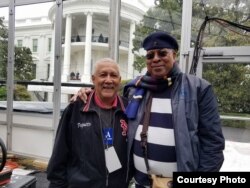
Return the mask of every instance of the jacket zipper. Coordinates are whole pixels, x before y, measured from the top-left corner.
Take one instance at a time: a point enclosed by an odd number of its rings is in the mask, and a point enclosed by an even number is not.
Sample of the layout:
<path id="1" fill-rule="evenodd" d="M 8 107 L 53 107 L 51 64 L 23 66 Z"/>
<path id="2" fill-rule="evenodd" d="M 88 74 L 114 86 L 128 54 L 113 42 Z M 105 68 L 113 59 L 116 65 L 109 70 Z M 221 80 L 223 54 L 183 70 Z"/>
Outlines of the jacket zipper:
<path id="1" fill-rule="evenodd" d="M 130 168 L 131 158 L 133 158 L 133 151 L 131 151 L 131 150 L 133 146 L 133 140 L 132 138 L 132 142 L 131 146 L 128 151 L 127 156 L 127 165 L 126 178 L 126 182 L 128 182 L 129 178 L 129 174 Z M 137 120 L 137 123 L 134 123 L 139 125 L 140 120 L 141 122 L 141 117 L 138 121 L 138 119 L 136 116 L 135 120 Z M 127 135 L 128 144 L 127 142 L 127 147 L 129 147 L 129 140 Z M 133 137 L 134 139 L 135 137 L 136 131 L 135 130 Z M 147 91 L 145 94 L 145 98 L 147 94 L 146 95 Z M 128 120 L 128 125 L 129 123 L 129 118 Z M 138 112 L 140 111 L 138 108 Z M 140 101 L 143 102 L 143 101 L 144 100 Z M 128 132 L 127 134 L 129 134 Z"/>
<path id="2" fill-rule="evenodd" d="M 173 106 L 174 92 L 176 95 L 176 89 L 177 91 L 178 84 L 181 85 L 182 85 L 182 75 L 181 73 L 179 76 L 178 75 L 173 85 L 173 87 L 171 93 L 171 100 L 172 116 L 172 121 L 173 125 L 175 125 L 174 116 L 173 110 Z M 176 144 L 175 143 L 176 147 L 178 142 L 177 136 L 178 138 L 178 132 L 175 127 L 176 126 L 173 126 L 175 138 L 175 142 Z M 178 163 L 179 165 L 178 160 L 178 151 L 176 148 L 176 156 L 177 168 L 177 172 L 178 170 Z M 179 83 L 177 83 L 178 79 L 180 79 L 181 80 L 181 84 Z"/>
<path id="3" fill-rule="evenodd" d="M 105 170 L 106 172 L 105 177 L 106 175 L 106 187 L 108 187 L 108 180 L 109 174 L 107 169 L 106 168 L 106 158 L 105 151 L 105 147 L 103 143 L 103 139 L 102 126 L 100 116 L 101 115 L 97 113 L 97 114 L 99 118 L 99 122 L 100 126 L 99 125 L 100 129 L 101 137 L 103 149 L 103 151 L 105 166 L 103 167 L 107 170 Z"/>
<path id="4" fill-rule="evenodd" d="M 102 142 L 104 154 L 105 163 L 106 173 L 106 186 L 107 188 L 109 184 L 108 177 L 109 179 L 109 174 L 108 170 L 106 166 L 106 162 L 105 147 L 103 143 Z M 102 140 L 103 141 L 102 125 L 101 121 L 100 114 L 97 113 L 99 118 L 100 129 Z M 114 128 L 115 130 L 114 122 L 116 121 L 110 121 L 112 122 L 113 132 L 113 138 L 112 142 L 114 145 L 114 135 L 115 131 Z M 115 116 L 117 112 L 115 109 L 114 116 Z"/>

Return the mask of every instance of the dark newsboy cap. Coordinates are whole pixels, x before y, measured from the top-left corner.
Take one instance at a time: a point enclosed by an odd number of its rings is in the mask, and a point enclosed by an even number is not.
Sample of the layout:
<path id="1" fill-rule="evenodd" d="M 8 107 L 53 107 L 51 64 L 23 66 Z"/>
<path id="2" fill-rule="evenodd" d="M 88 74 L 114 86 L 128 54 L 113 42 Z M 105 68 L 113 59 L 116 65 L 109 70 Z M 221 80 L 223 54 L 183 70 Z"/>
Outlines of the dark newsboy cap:
<path id="1" fill-rule="evenodd" d="M 146 51 L 156 49 L 161 49 L 166 48 L 173 49 L 177 51 L 178 51 L 178 44 L 176 39 L 167 33 L 166 32 L 158 31 L 150 34 L 145 38 L 142 44 L 143 47 Z"/>

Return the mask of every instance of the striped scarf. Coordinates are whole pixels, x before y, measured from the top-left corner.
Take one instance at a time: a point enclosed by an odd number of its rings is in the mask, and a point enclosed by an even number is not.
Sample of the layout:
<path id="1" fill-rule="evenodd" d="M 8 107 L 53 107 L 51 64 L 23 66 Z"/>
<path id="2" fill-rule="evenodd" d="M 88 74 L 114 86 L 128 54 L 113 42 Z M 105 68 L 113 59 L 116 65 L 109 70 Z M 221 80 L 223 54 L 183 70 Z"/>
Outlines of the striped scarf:
<path id="1" fill-rule="evenodd" d="M 136 116 L 140 102 L 144 95 L 147 90 L 152 91 L 161 91 L 172 85 L 175 80 L 180 73 L 180 69 L 178 67 L 177 63 L 174 63 L 174 65 L 168 76 L 165 77 L 161 79 L 156 79 L 150 76 L 150 75 L 147 71 L 146 75 L 140 76 L 128 83 L 124 88 L 124 96 L 126 96 L 129 90 L 129 88 L 133 87 L 136 88 L 132 99 L 128 105 L 125 112 L 128 118 L 134 119 Z"/>

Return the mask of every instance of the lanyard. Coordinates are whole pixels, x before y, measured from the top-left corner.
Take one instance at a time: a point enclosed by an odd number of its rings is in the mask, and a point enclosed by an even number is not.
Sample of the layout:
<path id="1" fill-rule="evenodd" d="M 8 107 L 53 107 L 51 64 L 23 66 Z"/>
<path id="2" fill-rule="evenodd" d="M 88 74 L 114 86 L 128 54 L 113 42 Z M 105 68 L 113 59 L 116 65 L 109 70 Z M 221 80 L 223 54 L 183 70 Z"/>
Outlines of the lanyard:
<path id="1" fill-rule="evenodd" d="M 113 145 L 114 131 L 114 123 L 112 121 L 112 117 L 113 111 L 112 109 L 108 110 L 99 109 L 100 126 L 101 126 L 102 133 L 103 143 L 106 149 L 107 148 Z"/>

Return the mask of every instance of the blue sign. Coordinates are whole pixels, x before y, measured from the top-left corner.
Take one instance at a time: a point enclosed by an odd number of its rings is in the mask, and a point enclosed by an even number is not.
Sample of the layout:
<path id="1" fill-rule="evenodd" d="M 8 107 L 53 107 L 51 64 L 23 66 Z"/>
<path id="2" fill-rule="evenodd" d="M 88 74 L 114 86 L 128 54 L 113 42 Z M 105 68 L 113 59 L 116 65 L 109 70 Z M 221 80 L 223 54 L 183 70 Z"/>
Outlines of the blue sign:
<path id="1" fill-rule="evenodd" d="M 105 145 L 113 145 L 113 128 L 103 128 L 103 140 Z"/>

